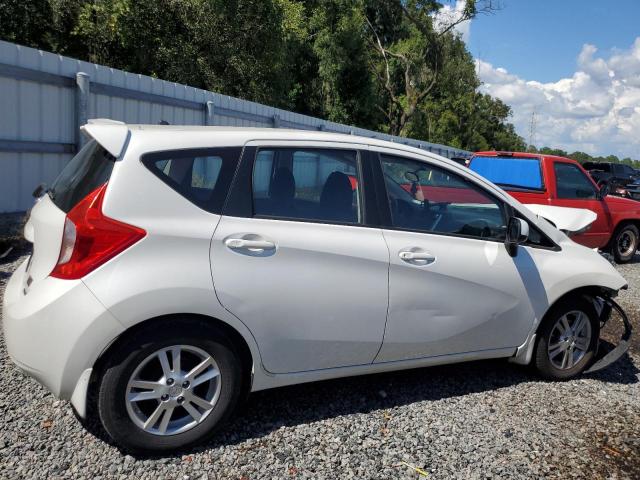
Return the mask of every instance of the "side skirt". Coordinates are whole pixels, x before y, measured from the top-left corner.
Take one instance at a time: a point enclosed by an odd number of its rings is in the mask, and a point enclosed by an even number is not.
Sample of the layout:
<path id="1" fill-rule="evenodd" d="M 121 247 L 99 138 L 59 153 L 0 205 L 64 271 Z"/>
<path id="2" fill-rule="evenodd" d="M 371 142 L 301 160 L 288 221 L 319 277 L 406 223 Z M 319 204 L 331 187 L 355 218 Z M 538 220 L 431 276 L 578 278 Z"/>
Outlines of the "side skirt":
<path id="1" fill-rule="evenodd" d="M 496 349 L 445 355 L 415 359 L 370 364 L 301 372 L 295 372 L 284 374 L 271 374 L 261 369 L 255 372 L 251 391 L 257 391 L 284 386 L 331 379 L 409 369 L 479 360 L 511 357 L 515 354 L 517 347 L 508 348 Z"/>

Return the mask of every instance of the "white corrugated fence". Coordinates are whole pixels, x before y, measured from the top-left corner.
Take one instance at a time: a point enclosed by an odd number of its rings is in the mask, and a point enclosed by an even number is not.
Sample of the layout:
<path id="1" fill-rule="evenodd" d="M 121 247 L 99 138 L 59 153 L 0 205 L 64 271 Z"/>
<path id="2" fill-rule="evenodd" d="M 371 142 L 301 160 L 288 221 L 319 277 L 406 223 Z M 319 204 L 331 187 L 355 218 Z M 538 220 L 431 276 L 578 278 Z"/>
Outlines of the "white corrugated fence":
<path id="1" fill-rule="evenodd" d="M 467 157 L 469 152 L 441 145 L 405 138 L 331 122 L 183 85 L 123 71 L 6 42 L 0 40 L 0 212 L 24 211 L 32 206 L 31 192 L 42 182 L 50 184 L 60 170 L 73 155 L 79 142 L 79 127 L 89 118 L 108 118 L 129 123 L 158 123 L 163 120 L 173 124 L 272 127 L 326 130 L 378 138 L 411 145 L 449 157 Z"/>

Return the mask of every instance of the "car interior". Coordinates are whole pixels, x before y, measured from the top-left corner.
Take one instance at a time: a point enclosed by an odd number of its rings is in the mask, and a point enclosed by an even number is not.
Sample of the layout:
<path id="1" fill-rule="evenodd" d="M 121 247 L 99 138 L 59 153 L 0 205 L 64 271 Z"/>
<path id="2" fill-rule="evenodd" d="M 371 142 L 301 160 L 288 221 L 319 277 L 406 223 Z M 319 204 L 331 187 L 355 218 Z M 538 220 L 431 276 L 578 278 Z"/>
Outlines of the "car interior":
<path id="1" fill-rule="evenodd" d="M 253 183 L 254 201 L 254 214 L 259 216 L 327 221 L 342 223 L 358 223 L 359 197 L 357 182 L 356 156 L 348 151 L 345 158 L 341 152 L 311 151 L 297 151 L 290 149 L 277 149 L 275 150 L 262 150 L 258 155 L 254 169 Z"/>
<path id="2" fill-rule="evenodd" d="M 399 228 L 493 239 L 504 239 L 506 232 L 506 223 L 502 209 L 497 202 L 449 172 L 444 170 L 412 161 L 384 155 L 382 163 L 389 199 L 393 223 Z"/>

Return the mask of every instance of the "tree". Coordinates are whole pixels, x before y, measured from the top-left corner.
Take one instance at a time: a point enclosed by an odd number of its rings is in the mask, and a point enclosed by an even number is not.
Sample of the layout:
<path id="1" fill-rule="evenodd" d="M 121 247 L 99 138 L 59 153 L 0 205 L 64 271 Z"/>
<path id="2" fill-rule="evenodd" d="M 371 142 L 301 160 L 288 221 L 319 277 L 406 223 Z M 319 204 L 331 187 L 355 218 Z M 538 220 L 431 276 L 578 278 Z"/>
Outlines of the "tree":
<path id="1" fill-rule="evenodd" d="M 38 48 L 49 43 L 52 31 L 50 21 L 52 15 L 50 6 L 47 0 L 18 1 L 16 0 L 0 0 L 0 35 L 5 41 L 16 42 L 28 46 Z"/>
<path id="2" fill-rule="evenodd" d="M 98 0 L 90 2 L 75 0 L 55 0 L 54 17 L 63 30 L 67 18 L 73 17 L 73 25 L 68 29 L 66 45 L 57 50 L 91 61 L 135 72 L 150 74 L 161 78 L 285 107 L 289 82 L 285 44 L 283 1 L 247 0 L 226 1 L 222 0 Z"/>
<path id="3" fill-rule="evenodd" d="M 35 0 L 0 0 L 1 38 L 85 60 L 268 104 L 339 122 L 469 149 L 524 149 L 524 143 L 509 122 L 510 110 L 504 103 L 478 91 L 480 84 L 470 52 L 454 30 L 455 25 L 476 15 L 495 10 L 495 0 L 467 0 L 460 16 L 444 19 L 438 16 L 442 3 L 432 0 Z"/>
<path id="4" fill-rule="evenodd" d="M 387 97 L 386 105 L 381 108 L 386 118 L 389 132 L 394 135 L 405 135 L 407 125 L 417 111 L 419 106 L 436 86 L 446 54 L 445 49 L 454 28 L 461 23 L 471 19 L 481 12 L 490 12 L 496 8 L 492 0 L 467 0 L 459 16 L 442 23 L 437 29 L 434 24 L 434 19 L 442 7 L 442 3 L 432 0 L 416 0 L 389 2 L 382 0 L 372 0 L 369 6 L 367 21 L 372 36 L 371 43 L 381 62 L 372 66 L 380 86 Z M 399 28 L 389 24 L 389 20 L 399 22 Z"/>

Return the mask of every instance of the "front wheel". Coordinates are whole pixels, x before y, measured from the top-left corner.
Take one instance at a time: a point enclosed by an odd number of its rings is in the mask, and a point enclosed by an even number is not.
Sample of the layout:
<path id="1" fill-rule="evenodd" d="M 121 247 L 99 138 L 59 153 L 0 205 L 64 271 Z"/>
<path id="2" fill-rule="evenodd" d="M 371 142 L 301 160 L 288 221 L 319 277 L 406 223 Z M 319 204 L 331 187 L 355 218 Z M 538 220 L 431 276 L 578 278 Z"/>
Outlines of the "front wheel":
<path id="1" fill-rule="evenodd" d="M 98 408 L 100 419 L 105 429 L 118 445 L 132 451 L 162 452 L 183 448 L 206 439 L 232 412 L 240 397 L 242 378 L 241 362 L 232 344 L 222 332 L 203 324 L 160 321 L 163 325 L 154 325 L 125 340 L 110 358 L 100 382 L 98 397 Z"/>
<path id="2" fill-rule="evenodd" d="M 599 320 L 594 305 L 587 299 L 580 296 L 573 296 L 560 301 L 552 308 L 545 317 L 539 329 L 535 354 L 533 361 L 535 369 L 544 377 L 553 380 L 564 380 L 572 378 L 580 374 L 589 366 L 596 352 L 599 336 Z"/>
<path id="3" fill-rule="evenodd" d="M 612 240 L 612 252 L 617 263 L 626 263 L 632 260 L 633 257 L 638 249 L 640 240 L 640 233 L 638 228 L 633 224 L 626 224 L 619 228 Z"/>

